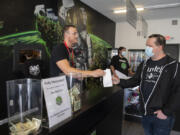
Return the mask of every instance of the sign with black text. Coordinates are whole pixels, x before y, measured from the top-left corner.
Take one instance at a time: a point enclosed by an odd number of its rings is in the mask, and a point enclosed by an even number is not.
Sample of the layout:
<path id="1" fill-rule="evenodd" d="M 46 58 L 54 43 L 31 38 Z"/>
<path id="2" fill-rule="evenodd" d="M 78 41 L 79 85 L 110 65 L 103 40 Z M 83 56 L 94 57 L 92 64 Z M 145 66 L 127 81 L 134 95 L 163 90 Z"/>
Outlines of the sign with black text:
<path id="1" fill-rule="evenodd" d="M 72 111 L 71 106 L 70 99 L 67 86 L 66 77 L 64 76 L 59 76 L 61 77 L 57 77 L 45 79 L 42 80 L 42 86 L 45 98 L 46 105 L 48 116 L 49 124 L 49 128 L 50 128 L 63 121 L 67 119 L 72 116 Z"/>

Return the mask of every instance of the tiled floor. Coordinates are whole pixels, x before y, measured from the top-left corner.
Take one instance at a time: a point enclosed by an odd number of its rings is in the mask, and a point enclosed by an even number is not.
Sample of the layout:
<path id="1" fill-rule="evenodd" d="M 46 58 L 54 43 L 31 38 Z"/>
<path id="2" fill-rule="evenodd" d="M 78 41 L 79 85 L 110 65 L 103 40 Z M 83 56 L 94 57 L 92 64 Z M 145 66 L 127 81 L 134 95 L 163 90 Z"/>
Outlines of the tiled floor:
<path id="1" fill-rule="evenodd" d="M 133 122 L 124 120 L 123 123 L 122 135 L 144 135 L 144 133 L 143 129 L 141 125 L 141 123 Z M 180 132 L 173 131 L 172 130 L 171 135 L 180 135 Z"/>

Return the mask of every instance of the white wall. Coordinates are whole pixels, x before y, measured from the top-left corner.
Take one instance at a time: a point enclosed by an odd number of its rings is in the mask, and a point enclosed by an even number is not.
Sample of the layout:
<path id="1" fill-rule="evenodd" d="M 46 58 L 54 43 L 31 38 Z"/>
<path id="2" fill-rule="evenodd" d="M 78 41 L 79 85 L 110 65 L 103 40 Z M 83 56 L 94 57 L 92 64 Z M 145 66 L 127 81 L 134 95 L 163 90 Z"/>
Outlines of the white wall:
<path id="1" fill-rule="evenodd" d="M 125 22 L 120 22 L 122 23 L 116 23 L 116 27 L 115 42 L 115 47 L 117 48 L 121 46 L 125 46 L 128 49 L 144 49 L 145 47 L 146 39 L 141 36 L 142 37 L 137 36 L 137 30 L 132 27 L 129 23 Z M 167 43 L 176 44 L 176 43 L 180 44 L 180 18 L 172 18 L 174 19 L 169 19 L 151 20 L 146 20 L 148 24 L 148 35 L 153 34 L 161 34 L 165 36 L 170 35 L 168 36 L 174 37 L 168 41 L 167 42 Z M 172 20 L 178 20 L 178 25 L 172 25 Z"/>
<path id="2" fill-rule="evenodd" d="M 169 35 L 170 36 L 174 38 L 172 39 L 167 41 L 167 43 L 180 43 L 180 18 L 176 19 L 178 18 L 173 18 L 175 19 L 169 19 L 153 20 L 147 21 L 149 26 L 148 27 L 148 33 L 150 34 L 157 33 L 161 34 L 165 36 Z M 172 25 L 172 20 L 178 20 L 178 25 Z"/>
<path id="3" fill-rule="evenodd" d="M 129 49 L 140 49 L 144 48 L 146 39 L 145 39 L 142 37 L 138 37 L 137 34 L 137 30 L 132 27 L 129 23 L 125 22 L 120 22 L 122 23 L 116 23 L 116 30 L 115 43 L 115 47 L 124 46 L 125 46 Z M 166 42 L 169 43 L 180 43 L 180 18 L 174 18 L 174 19 L 170 19 L 152 20 L 147 20 L 148 26 L 148 35 L 156 33 L 156 34 L 158 33 L 166 36 L 167 35 L 168 35 L 174 38 Z M 178 19 L 178 25 L 171 25 L 172 20 L 176 19 L 177 21 Z"/>
<path id="4" fill-rule="evenodd" d="M 145 48 L 145 41 L 147 40 L 142 37 L 138 37 L 137 34 L 136 30 L 128 23 L 127 22 L 123 22 L 121 23 L 116 23 L 116 27 L 115 42 L 115 47 L 117 48 L 121 46 L 123 46 L 127 48 L 128 49 L 140 49 Z"/>

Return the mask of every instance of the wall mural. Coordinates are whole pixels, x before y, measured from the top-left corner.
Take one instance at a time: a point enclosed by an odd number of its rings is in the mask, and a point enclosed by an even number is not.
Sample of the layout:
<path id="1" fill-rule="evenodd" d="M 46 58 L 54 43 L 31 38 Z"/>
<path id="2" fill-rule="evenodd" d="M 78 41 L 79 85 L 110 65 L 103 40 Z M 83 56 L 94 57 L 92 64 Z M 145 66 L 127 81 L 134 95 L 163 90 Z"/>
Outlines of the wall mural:
<path id="1" fill-rule="evenodd" d="M 80 0 L 27 0 L 29 1 L 21 0 L 5 0 L 1 1 L 0 8 L 1 9 L 0 16 L 0 75 L 0 90 L 3 89 L 3 93 L 1 99 L 5 101 L 5 81 L 8 80 L 20 78 L 23 78 L 23 74 L 21 72 L 23 65 L 22 59 L 23 53 L 27 50 L 35 50 L 39 53 L 37 58 L 45 62 L 45 67 L 49 67 L 49 60 L 51 52 L 52 47 L 62 42 L 63 38 L 62 33 L 62 29 L 65 24 L 73 24 L 78 27 L 79 37 L 79 41 L 75 48 L 74 47 L 76 67 L 82 69 L 91 69 L 102 68 L 102 69 L 107 67 L 106 58 L 107 60 L 107 49 L 114 47 L 115 29 L 115 23 L 92 9 L 79 1 Z M 44 70 L 47 73 L 49 69 L 48 68 Z M 44 77 L 49 76 L 45 74 Z M 0 111 L 2 106 L 0 105 Z"/>
<path id="2" fill-rule="evenodd" d="M 74 49 L 75 53 L 75 59 L 76 67 L 82 69 L 88 69 L 88 67 L 93 68 L 102 68 L 106 66 L 105 62 L 107 58 L 106 52 L 107 48 L 111 48 L 112 46 L 102 39 L 95 35 L 96 34 L 91 33 L 91 24 L 88 23 L 88 13 L 84 7 L 78 2 L 74 3 L 76 2 L 73 0 L 61 0 L 57 1 L 57 9 L 56 13 L 52 8 L 46 8 L 44 4 L 38 5 L 37 4 L 35 8 L 36 22 L 37 30 L 41 32 L 43 40 L 45 40 L 47 44 L 48 49 L 51 50 L 53 45 L 55 45 L 62 41 L 62 32 L 61 34 L 62 29 L 65 24 L 73 24 L 78 27 L 79 35 L 79 42 L 75 47 Z"/>

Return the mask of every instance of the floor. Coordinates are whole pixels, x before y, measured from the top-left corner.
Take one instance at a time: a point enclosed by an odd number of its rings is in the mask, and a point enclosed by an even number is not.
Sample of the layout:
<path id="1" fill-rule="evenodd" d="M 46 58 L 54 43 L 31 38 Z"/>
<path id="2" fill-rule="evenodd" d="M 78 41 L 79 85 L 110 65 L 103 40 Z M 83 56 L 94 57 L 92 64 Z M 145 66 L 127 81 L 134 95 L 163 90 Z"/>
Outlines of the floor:
<path id="1" fill-rule="evenodd" d="M 144 135 L 143 129 L 141 125 L 141 123 L 134 122 L 125 120 L 123 122 L 122 135 Z M 173 131 L 172 130 L 171 135 L 180 135 L 180 132 Z"/>

